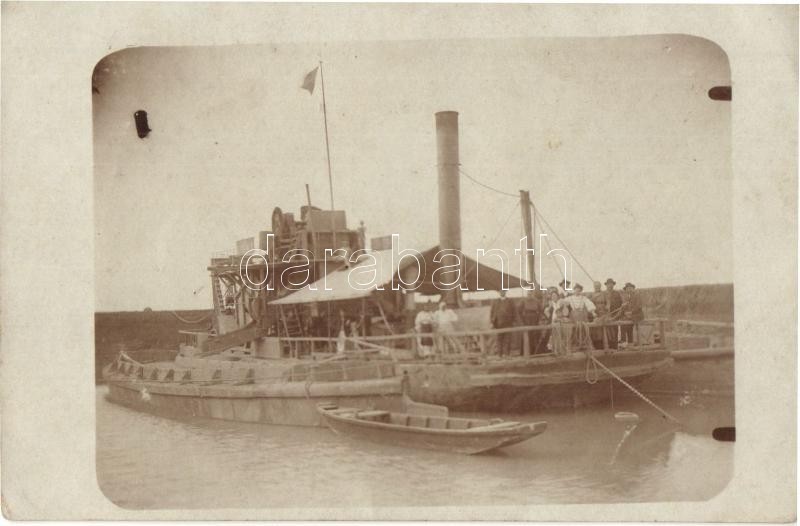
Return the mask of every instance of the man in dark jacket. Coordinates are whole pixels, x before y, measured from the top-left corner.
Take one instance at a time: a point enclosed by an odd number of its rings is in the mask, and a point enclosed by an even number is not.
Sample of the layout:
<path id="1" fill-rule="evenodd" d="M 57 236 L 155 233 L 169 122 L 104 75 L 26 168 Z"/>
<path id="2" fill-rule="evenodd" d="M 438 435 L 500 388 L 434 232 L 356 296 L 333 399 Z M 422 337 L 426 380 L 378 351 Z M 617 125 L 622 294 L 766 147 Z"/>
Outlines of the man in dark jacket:
<path id="1" fill-rule="evenodd" d="M 638 342 L 638 323 L 644 319 L 644 315 L 642 305 L 634 284 L 630 283 L 626 283 L 623 289 L 622 306 L 623 320 L 633 322 L 633 325 L 628 325 L 622 326 L 623 338 L 627 346 L 631 346 Z M 634 338 L 634 332 L 636 332 L 636 338 Z"/>
<path id="2" fill-rule="evenodd" d="M 517 316 L 516 310 L 513 302 L 506 297 L 506 290 L 499 290 L 500 297 L 492 303 L 490 314 L 490 322 L 493 329 L 502 329 L 514 326 Z M 505 356 L 509 354 L 510 350 L 511 336 L 511 332 L 504 332 L 496 335 L 497 341 L 498 356 Z"/>
<path id="3" fill-rule="evenodd" d="M 606 297 L 606 295 L 602 290 L 602 284 L 598 281 L 594 281 L 594 291 L 589 297 L 594 304 L 596 309 L 593 321 L 599 323 L 605 321 L 605 317 L 608 312 Z M 591 327 L 591 337 L 594 349 L 604 349 L 604 328 L 601 326 Z"/>
<path id="4" fill-rule="evenodd" d="M 608 310 L 608 321 L 618 321 L 621 317 L 622 303 L 622 298 L 619 292 L 613 289 L 616 283 L 612 278 L 608 278 L 605 283 L 607 289 L 605 293 L 606 297 L 606 307 Z M 618 349 L 618 340 L 619 326 L 615 325 L 607 326 L 607 336 L 609 349 Z"/>
<path id="5" fill-rule="evenodd" d="M 532 289 L 527 292 L 521 303 L 519 313 L 523 325 L 528 326 L 534 326 L 539 325 L 543 312 L 543 301 L 540 291 L 536 289 Z M 527 332 L 528 336 L 528 351 L 531 355 L 535 354 L 537 349 L 542 332 L 539 330 L 532 330 Z M 522 348 L 520 354 L 525 353 Z"/>

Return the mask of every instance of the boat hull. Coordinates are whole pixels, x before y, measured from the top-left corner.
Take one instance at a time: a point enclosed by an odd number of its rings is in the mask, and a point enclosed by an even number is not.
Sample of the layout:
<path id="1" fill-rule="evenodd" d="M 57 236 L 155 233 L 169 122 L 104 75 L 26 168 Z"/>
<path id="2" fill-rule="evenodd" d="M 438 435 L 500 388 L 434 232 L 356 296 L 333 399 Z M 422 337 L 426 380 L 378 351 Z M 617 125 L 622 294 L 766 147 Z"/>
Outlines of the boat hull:
<path id="1" fill-rule="evenodd" d="M 546 421 L 527 424 L 519 424 L 513 428 L 492 430 L 435 430 L 367 422 L 353 418 L 337 418 L 330 415 L 323 410 L 319 411 L 324 416 L 327 424 L 335 433 L 361 440 L 365 440 L 376 443 L 409 448 L 433 450 L 464 454 L 479 454 L 516 444 L 530 439 L 544 432 L 547 426 Z"/>
<path id="2" fill-rule="evenodd" d="M 458 411 L 485 411 L 505 413 L 518 413 L 538 409 L 552 409 L 582 407 L 608 401 L 615 391 L 619 393 L 627 390 L 601 368 L 595 366 L 582 351 L 560 357 L 550 356 L 500 360 L 481 365 L 404 364 L 399 367 L 408 372 L 410 379 L 410 396 L 417 401 L 442 405 Z M 612 353 L 594 351 L 593 356 L 627 382 L 635 387 L 657 372 L 670 366 L 673 362 L 667 350 L 649 350 L 645 351 L 617 351 Z"/>
<path id="3" fill-rule="evenodd" d="M 291 382 L 269 385 L 203 385 L 148 381 L 113 373 L 105 373 L 104 377 L 108 386 L 108 399 L 113 402 L 140 410 L 167 416 L 208 418 L 251 423 L 303 426 L 324 426 L 323 420 L 316 410 L 317 404 L 323 401 L 362 408 L 397 411 L 403 408 L 401 380 L 397 378 L 348 382 L 325 382 L 313 383 Z"/>

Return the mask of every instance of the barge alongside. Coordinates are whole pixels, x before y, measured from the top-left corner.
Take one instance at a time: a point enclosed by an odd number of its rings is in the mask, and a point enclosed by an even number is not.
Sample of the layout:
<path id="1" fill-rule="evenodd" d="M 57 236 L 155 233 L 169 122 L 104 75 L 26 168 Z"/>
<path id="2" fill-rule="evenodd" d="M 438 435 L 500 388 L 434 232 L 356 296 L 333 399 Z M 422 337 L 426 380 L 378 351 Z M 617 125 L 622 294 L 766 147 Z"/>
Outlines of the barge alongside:
<path id="1" fill-rule="evenodd" d="M 103 375 L 109 389 L 108 396 L 110 400 L 136 409 L 173 416 L 187 416 L 255 423 L 306 426 L 324 426 L 316 407 L 320 401 L 351 405 L 361 408 L 399 411 L 404 409 L 402 377 L 395 374 L 394 364 L 383 360 L 363 360 L 353 359 L 317 364 L 313 368 L 304 363 L 264 364 L 259 362 L 210 360 L 206 367 L 182 367 L 172 362 L 138 363 L 123 353 L 103 370 Z"/>

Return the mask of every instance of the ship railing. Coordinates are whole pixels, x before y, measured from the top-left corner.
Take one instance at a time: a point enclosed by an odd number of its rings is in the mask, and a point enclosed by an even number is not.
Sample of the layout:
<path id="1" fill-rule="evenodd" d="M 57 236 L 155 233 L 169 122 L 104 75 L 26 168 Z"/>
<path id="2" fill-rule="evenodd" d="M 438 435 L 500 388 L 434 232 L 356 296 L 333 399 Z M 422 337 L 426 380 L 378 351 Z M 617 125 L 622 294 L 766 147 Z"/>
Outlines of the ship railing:
<path id="1" fill-rule="evenodd" d="M 423 333 L 412 332 L 400 334 L 346 337 L 280 337 L 281 342 L 291 342 L 292 357 L 318 356 L 323 357 L 335 354 L 359 352 L 366 354 L 380 354 L 398 360 L 425 358 L 435 361 L 481 361 L 498 354 L 498 346 L 501 335 L 509 335 L 511 354 L 527 357 L 550 356 L 590 349 L 611 350 L 617 341 L 617 347 L 645 351 L 665 348 L 665 319 L 656 318 L 635 322 L 622 320 L 582 323 L 558 322 L 546 325 L 514 326 L 509 328 Z M 633 342 L 622 345 L 627 327 Z"/>
<path id="2" fill-rule="evenodd" d="M 274 384 L 292 382 L 330 382 L 334 381 L 390 379 L 398 375 L 394 363 L 386 360 L 357 360 L 359 353 L 349 353 L 314 362 L 301 362 L 284 370 L 268 374 L 247 367 L 206 369 L 196 368 L 163 367 L 156 363 L 143 363 L 135 360 L 122 351 L 110 366 L 112 372 L 120 373 L 124 376 L 115 378 L 116 382 L 138 383 L 143 381 L 207 386 L 218 385 Z"/>

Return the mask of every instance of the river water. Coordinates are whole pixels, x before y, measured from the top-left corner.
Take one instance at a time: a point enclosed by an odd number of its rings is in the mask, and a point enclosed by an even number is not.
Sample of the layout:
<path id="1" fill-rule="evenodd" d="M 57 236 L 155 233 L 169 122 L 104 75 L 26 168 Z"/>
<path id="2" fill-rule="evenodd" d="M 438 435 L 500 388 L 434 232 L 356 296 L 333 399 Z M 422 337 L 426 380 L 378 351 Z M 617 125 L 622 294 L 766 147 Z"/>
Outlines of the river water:
<path id="1" fill-rule="evenodd" d="M 718 442 L 710 436 L 714 427 L 734 425 L 732 396 L 699 397 L 664 395 L 653 399 L 682 422 L 678 428 L 636 397 L 616 397 L 615 403 L 587 409 L 518 415 L 502 415 L 506 418 L 525 421 L 548 420 L 548 431 L 532 440 L 489 454 L 468 456 L 379 445 L 335 435 L 327 429 L 260 425 L 212 420 L 167 418 L 134 411 L 105 400 L 106 388 L 99 385 L 97 401 L 97 477 L 102 490 L 115 504 L 132 509 L 198 508 L 363 507 L 378 506 L 501 505 L 709 500 L 724 488 L 733 474 L 733 443 Z M 632 431 L 614 417 L 616 411 L 636 411 L 641 421 Z"/>

